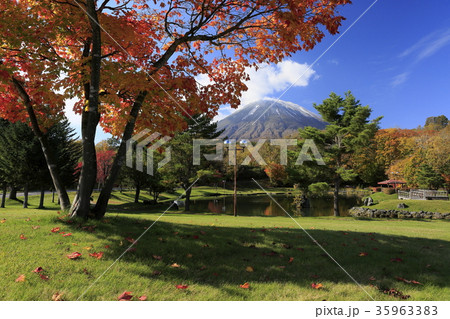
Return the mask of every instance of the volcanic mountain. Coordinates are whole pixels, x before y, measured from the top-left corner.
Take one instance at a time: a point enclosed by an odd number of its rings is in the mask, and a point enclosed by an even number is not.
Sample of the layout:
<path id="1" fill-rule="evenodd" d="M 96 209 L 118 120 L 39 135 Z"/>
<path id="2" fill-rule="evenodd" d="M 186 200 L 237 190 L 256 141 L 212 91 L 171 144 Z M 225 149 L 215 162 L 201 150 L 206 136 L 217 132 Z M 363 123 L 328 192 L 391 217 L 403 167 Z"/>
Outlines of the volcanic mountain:
<path id="1" fill-rule="evenodd" d="M 294 103 L 290 102 L 273 99 L 264 99 L 246 105 L 218 122 L 218 130 L 225 129 L 221 136 L 222 138 L 227 137 L 231 139 L 248 139 L 252 140 L 262 138 L 270 139 L 273 138 L 282 138 L 293 134 L 297 132 L 299 128 L 310 126 L 322 129 L 328 124 L 322 120 L 320 116 Z"/>

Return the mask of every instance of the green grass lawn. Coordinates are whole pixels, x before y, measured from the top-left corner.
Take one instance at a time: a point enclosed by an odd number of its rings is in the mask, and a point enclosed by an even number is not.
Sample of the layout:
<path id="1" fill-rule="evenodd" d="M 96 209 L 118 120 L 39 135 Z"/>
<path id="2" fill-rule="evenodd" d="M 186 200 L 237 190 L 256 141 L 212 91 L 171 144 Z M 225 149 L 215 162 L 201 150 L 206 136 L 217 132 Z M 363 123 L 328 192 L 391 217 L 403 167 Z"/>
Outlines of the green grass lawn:
<path id="1" fill-rule="evenodd" d="M 369 207 L 375 209 L 383 209 L 387 210 L 398 209 L 397 207 L 399 203 L 404 203 L 409 206 L 400 210 L 411 211 L 423 211 L 445 213 L 450 213 L 450 201 L 438 200 L 401 200 L 397 199 L 397 194 L 392 194 L 388 195 L 381 192 L 378 192 L 370 195 L 376 204 Z"/>
<path id="2" fill-rule="evenodd" d="M 37 197 L 31 197 L 31 207 L 25 210 L 15 201 L 7 201 L 7 209 L 0 209 L 0 272 L 0 300 L 51 300 L 55 293 L 63 294 L 63 300 L 75 300 L 85 293 L 81 300 L 116 300 L 123 291 L 131 291 L 136 298 L 144 295 L 150 300 L 369 300 L 368 296 L 288 217 L 237 217 L 209 214 L 191 214 L 169 210 L 137 243 L 134 250 L 128 252 L 86 292 L 93 283 L 129 246 L 131 240 L 136 239 L 161 215 L 167 205 L 147 206 L 132 203 L 132 193 L 115 193 L 105 220 L 68 223 L 58 212 L 57 206 L 46 201 L 47 210 L 36 210 Z M 450 296 L 450 275 L 448 271 L 450 260 L 450 225 L 447 221 L 373 220 L 358 220 L 351 218 L 317 217 L 298 217 L 297 221 L 377 300 L 400 300 L 379 290 L 395 289 L 411 297 L 407 300 L 448 300 Z M 66 255 L 79 251 L 82 255 L 78 260 L 69 260 Z M 45 280 L 32 270 L 42 266 Z M 57 226 L 70 237 L 50 231 Z M 396 277 L 417 281 L 422 285 L 400 281 Z M 88 255 L 103 251 L 103 257 L 98 259 Z M 320 283 L 324 288 L 312 289 L 311 283 Z M 14 281 L 22 274 L 26 276 L 23 282 Z M 177 289 L 175 285 L 187 285 L 188 289 Z M 248 282 L 250 289 L 244 289 L 239 286 Z M 196 189 L 197 196 L 201 196 L 201 189 Z M 22 233 L 27 239 L 20 239 Z"/>

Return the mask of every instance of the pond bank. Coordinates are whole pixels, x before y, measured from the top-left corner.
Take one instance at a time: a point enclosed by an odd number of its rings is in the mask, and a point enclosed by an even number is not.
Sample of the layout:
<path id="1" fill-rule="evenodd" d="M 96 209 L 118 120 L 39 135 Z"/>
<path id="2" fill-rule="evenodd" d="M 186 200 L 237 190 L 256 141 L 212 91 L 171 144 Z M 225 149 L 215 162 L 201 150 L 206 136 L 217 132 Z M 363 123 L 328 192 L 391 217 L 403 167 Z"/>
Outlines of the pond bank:
<path id="1" fill-rule="evenodd" d="M 429 212 L 425 211 L 414 212 L 399 210 L 394 210 L 374 209 L 363 207 L 352 207 L 349 211 L 349 215 L 355 217 L 378 218 L 387 218 L 410 219 L 450 219 L 450 213 Z"/>

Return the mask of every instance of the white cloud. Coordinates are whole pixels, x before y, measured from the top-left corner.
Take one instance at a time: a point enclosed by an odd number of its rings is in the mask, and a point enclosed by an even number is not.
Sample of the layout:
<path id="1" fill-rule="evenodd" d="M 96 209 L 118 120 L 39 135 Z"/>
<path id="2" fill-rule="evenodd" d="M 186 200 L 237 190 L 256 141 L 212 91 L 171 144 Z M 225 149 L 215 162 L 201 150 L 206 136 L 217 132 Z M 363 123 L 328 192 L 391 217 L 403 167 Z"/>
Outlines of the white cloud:
<path id="1" fill-rule="evenodd" d="M 424 37 L 417 42 L 415 44 L 404 51 L 398 57 L 403 58 L 415 53 L 415 63 L 416 63 L 423 59 L 430 57 L 442 48 L 449 44 L 450 44 L 450 29 L 445 30 L 439 30 L 432 33 Z"/>
<path id="2" fill-rule="evenodd" d="M 77 114 L 73 111 L 73 107 L 77 100 L 76 98 L 72 99 L 69 99 L 64 102 L 66 102 L 65 109 L 65 114 L 72 127 L 73 127 L 78 131 L 82 130 L 81 129 L 81 115 Z"/>
<path id="3" fill-rule="evenodd" d="M 392 82 L 391 83 L 392 86 L 395 87 L 405 82 L 408 78 L 410 73 L 409 72 L 405 72 L 400 74 L 399 74 L 393 78 Z"/>
<path id="4" fill-rule="evenodd" d="M 248 91 L 244 92 L 241 99 L 241 106 L 273 95 L 277 93 L 282 93 L 291 87 L 304 87 L 308 85 L 315 72 L 308 64 L 302 64 L 290 60 L 286 60 L 276 65 L 261 65 L 260 68 L 256 71 L 252 69 L 247 70 L 251 80 L 245 83 L 248 87 Z"/>

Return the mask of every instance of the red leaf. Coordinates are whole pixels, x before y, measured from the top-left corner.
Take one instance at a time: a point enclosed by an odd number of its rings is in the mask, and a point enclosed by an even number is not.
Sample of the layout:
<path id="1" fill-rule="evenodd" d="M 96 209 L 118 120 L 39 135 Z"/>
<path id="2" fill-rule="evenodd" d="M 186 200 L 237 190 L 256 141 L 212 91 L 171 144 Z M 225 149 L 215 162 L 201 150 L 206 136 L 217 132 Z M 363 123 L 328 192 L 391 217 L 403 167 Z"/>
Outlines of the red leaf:
<path id="1" fill-rule="evenodd" d="M 40 278 L 46 281 L 49 280 L 49 277 L 43 274 L 39 274 Z"/>
<path id="2" fill-rule="evenodd" d="M 79 259 L 77 258 L 81 257 L 82 254 L 78 252 L 74 252 L 72 253 L 68 255 L 67 254 L 67 258 L 72 259 Z"/>
<path id="3" fill-rule="evenodd" d="M 26 277 L 25 276 L 24 274 L 20 275 L 15 281 L 16 282 L 24 282 Z"/>
<path id="4" fill-rule="evenodd" d="M 161 260 L 162 258 L 162 256 L 154 255 L 151 256 L 156 260 Z"/>
<path id="5" fill-rule="evenodd" d="M 242 288 L 245 289 L 249 289 L 250 288 L 250 284 L 247 282 L 239 286 Z"/>
<path id="6" fill-rule="evenodd" d="M 140 296 L 138 299 L 141 301 L 143 301 L 147 300 L 147 296 L 146 295 L 142 295 L 144 296 Z"/>
<path id="7" fill-rule="evenodd" d="M 95 252 L 93 253 L 89 253 L 89 256 L 99 259 L 101 259 L 103 255 L 103 252 Z"/>
<path id="8" fill-rule="evenodd" d="M 313 283 L 312 282 L 311 287 L 315 289 L 319 289 L 323 288 L 323 285 L 321 283 L 315 284 L 317 283 Z"/>
<path id="9" fill-rule="evenodd" d="M 366 256 L 369 254 L 366 252 L 361 252 L 360 251 L 359 256 Z"/>
<path id="10" fill-rule="evenodd" d="M 110 248 L 110 245 L 105 245 L 104 248 L 106 249 Z"/>
<path id="11" fill-rule="evenodd" d="M 199 236 L 197 235 L 193 235 L 192 238 L 195 239 L 199 239 Z"/>
<path id="12" fill-rule="evenodd" d="M 56 228 L 52 228 L 51 231 L 53 233 L 59 232 L 60 231 L 60 227 L 54 227 Z"/>
<path id="13" fill-rule="evenodd" d="M 25 234 L 21 234 L 20 237 L 20 239 L 24 240 L 28 238 L 23 235 Z"/>
<path id="14" fill-rule="evenodd" d="M 61 236 L 66 237 L 70 236 L 73 234 L 71 233 L 66 233 L 68 234 L 64 234 Z"/>
<path id="15" fill-rule="evenodd" d="M 186 289 L 190 286 L 186 285 L 176 285 L 175 287 L 178 289 Z"/>
<path id="16" fill-rule="evenodd" d="M 132 299 L 134 297 L 130 294 L 132 294 L 132 292 L 126 291 L 122 293 L 118 298 L 119 301 L 128 301 Z"/>
<path id="17" fill-rule="evenodd" d="M 400 258 L 396 257 L 397 258 L 392 258 L 390 259 L 392 263 L 393 262 L 402 262 L 404 261 Z"/>
<path id="18" fill-rule="evenodd" d="M 290 257 L 288 262 L 291 263 L 294 261 L 294 257 Z"/>
<path id="19" fill-rule="evenodd" d="M 41 267 L 37 267 L 37 268 L 32 271 L 32 272 L 37 273 L 44 271 L 43 270 L 43 268 Z"/>
<path id="20" fill-rule="evenodd" d="M 128 237 L 124 239 L 128 241 L 130 241 L 128 242 L 134 243 L 135 240 L 132 238 Z"/>

